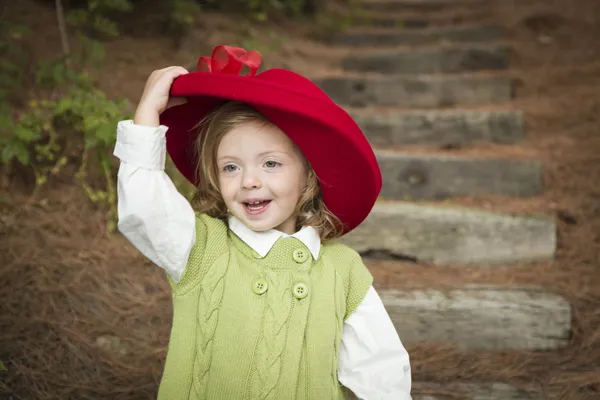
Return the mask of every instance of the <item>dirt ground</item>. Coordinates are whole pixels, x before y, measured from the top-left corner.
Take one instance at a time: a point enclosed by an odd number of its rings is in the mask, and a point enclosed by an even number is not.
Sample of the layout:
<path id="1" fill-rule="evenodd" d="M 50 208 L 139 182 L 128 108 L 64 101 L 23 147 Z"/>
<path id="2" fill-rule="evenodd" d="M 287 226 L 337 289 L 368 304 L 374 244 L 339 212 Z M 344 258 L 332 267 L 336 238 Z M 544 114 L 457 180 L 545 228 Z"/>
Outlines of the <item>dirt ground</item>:
<path id="1" fill-rule="evenodd" d="M 538 284 L 565 296 L 573 306 L 572 345 L 560 351 L 463 354 L 446 346 L 420 345 L 410 348 L 414 382 L 492 381 L 509 383 L 530 391 L 551 394 L 551 398 L 575 400 L 600 398 L 600 185 L 600 41 L 600 2 L 596 0 L 492 0 L 494 15 L 485 17 L 507 26 L 513 48 L 511 74 L 518 82 L 513 106 L 525 111 L 527 140 L 512 150 L 479 146 L 468 153 L 497 151 L 533 155 L 545 163 L 545 192 L 535 199 L 465 198 L 452 202 L 498 211 L 532 214 L 543 212 L 557 217 L 559 241 L 556 262 L 486 270 L 468 269 L 459 276 L 450 270 L 421 265 L 405 265 L 401 273 L 385 260 L 370 264 L 378 287 L 395 286 L 401 281 L 411 281 L 413 285 L 448 287 L 463 283 L 466 275 L 469 283 Z M 170 290 L 162 272 L 145 259 L 120 236 L 106 233 L 104 211 L 93 208 L 69 175 L 60 176 L 31 200 L 31 189 L 19 174 L 8 176 L 3 169 L 0 222 L 0 358 L 8 370 L 0 373 L 0 397 L 10 399 L 146 399 L 155 397 L 166 352 L 171 319 Z M 212 46 L 222 41 L 239 40 L 238 20 L 228 15 L 199 16 L 199 28 L 177 46 L 172 39 L 161 36 L 156 28 L 141 33 L 132 28 L 128 35 L 107 43 L 107 59 L 100 73 L 101 85 L 111 96 L 126 97 L 134 104 L 148 74 L 156 68 L 174 64 L 189 65 Z M 264 56 L 274 65 L 288 66 L 311 76 L 335 69 L 335 59 L 343 52 L 301 37 L 314 28 L 297 22 L 277 36 L 286 38 Z M 36 35 L 30 46 L 36 58 L 56 54 L 60 47 L 53 9 L 30 0 L 24 0 L 7 7 L 8 15 L 29 23 Z M 140 16 L 139 24 L 151 24 L 151 16 Z"/>

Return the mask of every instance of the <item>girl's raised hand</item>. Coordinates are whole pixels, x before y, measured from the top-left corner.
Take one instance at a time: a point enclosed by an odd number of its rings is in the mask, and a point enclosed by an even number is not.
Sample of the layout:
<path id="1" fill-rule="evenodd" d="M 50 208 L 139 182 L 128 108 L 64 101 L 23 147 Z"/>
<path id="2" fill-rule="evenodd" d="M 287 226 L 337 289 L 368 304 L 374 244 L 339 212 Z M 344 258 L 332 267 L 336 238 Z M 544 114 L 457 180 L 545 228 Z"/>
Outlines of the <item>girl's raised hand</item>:
<path id="1" fill-rule="evenodd" d="M 150 126 L 159 126 L 159 115 L 167 108 L 175 105 L 185 103 L 185 99 L 179 98 L 170 98 L 169 95 L 171 85 L 175 78 L 188 72 L 185 68 L 178 66 L 173 66 L 158 70 L 152 72 L 147 81 L 142 95 L 137 107 L 134 119 L 135 124 Z"/>

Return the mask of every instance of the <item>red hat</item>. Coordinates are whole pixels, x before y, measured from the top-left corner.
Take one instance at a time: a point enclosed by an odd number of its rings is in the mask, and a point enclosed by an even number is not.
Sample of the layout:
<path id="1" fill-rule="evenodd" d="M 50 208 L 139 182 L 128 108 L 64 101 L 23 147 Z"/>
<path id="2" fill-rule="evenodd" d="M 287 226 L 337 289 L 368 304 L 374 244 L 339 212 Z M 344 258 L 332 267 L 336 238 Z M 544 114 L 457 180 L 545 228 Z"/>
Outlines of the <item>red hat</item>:
<path id="1" fill-rule="evenodd" d="M 201 57 L 198 66 L 199 71 L 179 76 L 172 84 L 170 95 L 174 97 L 187 97 L 188 103 L 167 109 L 160 117 L 161 123 L 169 128 L 166 137 L 168 151 L 176 167 L 191 182 L 197 186 L 193 145 L 197 132 L 193 128 L 203 117 L 218 105 L 228 100 L 240 101 L 253 107 L 283 131 L 300 149 L 318 176 L 325 204 L 345 225 L 344 233 L 349 232 L 360 224 L 370 212 L 379 194 L 382 182 L 380 169 L 373 151 L 361 130 L 347 112 L 332 101 L 324 92 L 308 79 L 291 71 L 280 69 L 272 69 L 256 74 L 262 58 L 258 52 L 226 46 L 216 46 L 211 58 Z M 242 76 L 240 72 L 244 66 L 250 71 Z"/>

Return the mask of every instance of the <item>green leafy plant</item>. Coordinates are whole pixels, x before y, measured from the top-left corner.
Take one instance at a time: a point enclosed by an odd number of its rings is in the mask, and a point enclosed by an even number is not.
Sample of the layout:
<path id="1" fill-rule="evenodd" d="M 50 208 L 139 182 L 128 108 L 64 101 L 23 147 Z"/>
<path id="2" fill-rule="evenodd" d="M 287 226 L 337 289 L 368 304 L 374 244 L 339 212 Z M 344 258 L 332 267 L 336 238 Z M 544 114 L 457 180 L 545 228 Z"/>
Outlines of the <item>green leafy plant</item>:
<path id="1" fill-rule="evenodd" d="M 205 0 L 202 7 L 209 10 L 234 10 L 241 13 L 250 15 L 254 21 L 263 22 L 269 20 L 270 16 L 274 14 L 284 15 L 290 17 L 298 17 L 311 12 L 320 1 L 318 0 Z"/>
<path id="2" fill-rule="evenodd" d="M 257 21 L 267 21 L 270 12 L 276 11 L 293 16 L 298 16 L 301 14 L 307 0 L 251 0 L 247 2 L 247 7 Z"/>
<path id="3" fill-rule="evenodd" d="M 117 13 L 130 12 L 134 8 L 129 0 L 88 0 L 84 7 L 73 10 L 67 13 L 67 20 L 70 25 L 78 29 L 79 31 L 94 34 L 98 34 L 113 37 L 118 35 L 118 28 L 116 22 L 110 17 Z"/>
<path id="4" fill-rule="evenodd" d="M 16 120 L 8 125 L 10 132 L 2 132 L 0 144 L 3 164 L 7 164 L 14 160 L 24 166 L 31 167 L 35 175 L 36 186 L 44 185 L 51 175 L 58 175 L 69 159 L 80 162 L 75 176 L 91 201 L 108 208 L 109 229 L 114 229 L 116 213 L 116 192 L 114 186 L 114 175 L 111 168 L 110 155 L 115 143 L 115 122 L 123 117 L 124 111 L 130 107 L 125 100 L 112 101 L 100 90 L 95 87 L 93 81 L 88 74 L 65 66 L 63 62 L 45 62 L 39 65 L 35 78 L 38 87 L 43 89 L 43 94 L 31 100 Z M 104 177 L 104 183 L 95 190 L 87 179 L 89 169 L 99 169 Z M 75 149 L 79 152 L 74 156 L 69 152 Z"/>
<path id="5" fill-rule="evenodd" d="M 170 3 L 169 19 L 171 28 L 180 34 L 191 26 L 194 21 L 194 14 L 195 14 L 201 11 L 201 7 L 193 0 L 171 0 Z"/>
<path id="6" fill-rule="evenodd" d="M 56 176 L 68 165 L 76 165 L 75 177 L 91 201 L 107 209 L 108 228 L 112 232 L 116 226 L 116 191 L 114 185 L 114 172 L 111 166 L 111 153 L 115 143 L 115 123 L 125 116 L 130 107 L 125 100 L 110 100 L 104 92 L 97 88 L 92 77 L 88 72 L 99 66 L 104 56 L 104 50 L 100 43 L 78 33 L 78 52 L 68 52 L 67 41 L 63 38 L 64 57 L 54 60 L 46 60 L 36 63 L 23 57 L 18 62 L 8 61 L 0 65 L 4 76 L 5 71 L 11 76 L 0 92 L 0 162 L 5 165 L 17 164 L 32 170 L 35 176 L 34 195 L 41 186 L 45 185 L 51 176 Z M 9 99 L 10 91 L 29 79 L 35 86 L 30 100 L 16 111 Z M 20 54 L 22 50 L 19 43 L 2 37 L 0 45 L 6 52 Z M 18 71 L 34 70 L 33 76 L 25 76 Z M 103 176 L 100 183 L 90 177 L 90 173 L 94 176 Z M 13 29 L 9 32 L 25 32 Z"/>

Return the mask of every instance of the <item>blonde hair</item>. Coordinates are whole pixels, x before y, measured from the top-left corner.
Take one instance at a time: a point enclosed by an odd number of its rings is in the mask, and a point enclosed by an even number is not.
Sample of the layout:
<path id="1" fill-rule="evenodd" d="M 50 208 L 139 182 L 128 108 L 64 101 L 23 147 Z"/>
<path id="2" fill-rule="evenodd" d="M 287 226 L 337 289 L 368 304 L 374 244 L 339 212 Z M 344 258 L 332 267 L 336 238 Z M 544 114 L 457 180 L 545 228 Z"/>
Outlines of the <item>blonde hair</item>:
<path id="1" fill-rule="evenodd" d="M 226 220 L 229 215 L 227 208 L 219 190 L 219 173 L 216 160 L 219 145 L 223 137 L 234 128 L 245 123 L 253 123 L 262 126 L 272 125 L 271 121 L 247 104 L 234 101 L 228 101 L 217 107 L 202 119 L 195 127 L 198 131 L 198 137 L 195 143 L 196 164 L 196 173 L 199 183 L 191 203 L 195 209 L 212 217 Z M 320 238 L 324 242 L 339 237 L 343 234 L 343 223 L 326 206 L 323 200 L 319 179 L 307 160 L 303 157 L 308 172 L 307 183 L 303 189 L 295 211 L 297 219 L 296 226 L 297 230 L 304 226 L 311 226 L 318 230 Z"/>

